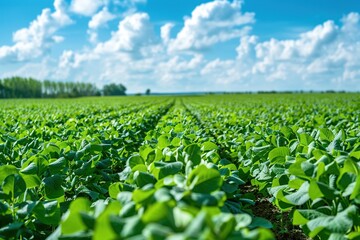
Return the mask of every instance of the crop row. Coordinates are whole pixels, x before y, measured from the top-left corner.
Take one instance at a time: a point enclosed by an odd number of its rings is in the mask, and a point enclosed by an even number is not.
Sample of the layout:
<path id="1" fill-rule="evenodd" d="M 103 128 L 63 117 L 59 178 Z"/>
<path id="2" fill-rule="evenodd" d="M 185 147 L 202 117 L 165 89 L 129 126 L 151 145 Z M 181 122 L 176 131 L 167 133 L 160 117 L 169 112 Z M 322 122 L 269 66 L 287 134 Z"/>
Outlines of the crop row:
<path id="1" fill-rule="evenodd" d="M 108 189 L 118 176 L 117 173 L 122 170 L 129 155 L 138 148 L 144 139 L 146 132 L 152 129 L 174 103 L 168 101 L 154 102 L 147 108 L 143 104 L 131 106 L 114 106 L 102 109 L 97 105 L 85 107 L 50 109 L 44 106 L 38 107 L 33 105 L 33 112 L 39 114 L 35 115 L 26 114 L 26 108 L 14 108 L 2 112 L 4 119 L 8 120 L 1 124 L 2 134 L 0 140 L 0 238 L 44 239 L 58 226 L 62 215 L 68 210 L 70 202 L 80 197 L 85 197 L 94 202 L 100 199 L 105 199 L 109 197 Z M 6 113 L 13 113 L 4 117 Z M 51 114 L 45 112 L 50 110 Z"/>
<path id="2" fill-rule="evenodd" d="M 23 101 L 19 100 L 1 101 L 0 114 L 0 239 L 226 239 L 274 239 L 269 221 L 253 215 L 250 209 L 254 202 L 251 196 L 244 188 L 251 183 L 280 210 L 290 213 L 294 225 L 299 225 L 305 234 L 314 239 L 360 239 L 359 205 L 360 201 L 360 117 L 359 97 L 355 95 L 294 95 L 225 96 L 212 96 L 171 98 L 167 97 L 128 98 L 85 98 L 74 101 L 64 100 Z"/>
<path id="3" fill-rule="evenodd" d="M 262 104 L 252 103 L 245 106 L 234 107 L 231 103 L 223 104 L 222 110 L 211 104 L 192 99 L 187 106 L 201 121 L 204 126 L 217 137 L 218 144 L 227 150 L 228 155 L 237 166 L 241 176 L 259 188 L 266 196 L 270 196 L 274 204 L 283 211 L 290 211 L 293 217 L 293 225 L 300 225 L 303 231 L 312 238 L 319 239 L 360 239 L 359 207 L 360 199 L 360 179 L 359 175 L 360 145 L 359 110 L 357 101 L 345 100 L 337 102 L 327 100 L 328 106 L 319 102 L 306 107 L 306 102 L 289 104 Z"/>
<path id="4" fill-rule="evenodd" d="M 176 104 L 172 110 L 162 118 L 154 130 L 150 130 L 138 152 L 134 154 L 127 160 L 125 169 L 119 175 L 119 181 L 108 186 L 111 199 L 104 201 L 99 201 L 93 204 L 88 200 L 81 198 L 74 201 L 71 205 L 69 211 L 52 237 L 69 237 L 74 235 L 96 239 L 103 239 L 105 235 L 110 238 L 131 239 L 273 239 L 272 233 L 263 227 L 271 227 L 271 224 L 264 219 L 253 217 L 243 211 L 242 206 L 247 204 L 248 199 L 242 198 L 238 191 L 239 187 L 243 182 L 239 177 L 235 166 L 218 155 L 218 148 L 214 143 L 214 139 L 206 135 L 205 131 L 199 127 L 196 119 L 192 116 L 180 105 Z"/>

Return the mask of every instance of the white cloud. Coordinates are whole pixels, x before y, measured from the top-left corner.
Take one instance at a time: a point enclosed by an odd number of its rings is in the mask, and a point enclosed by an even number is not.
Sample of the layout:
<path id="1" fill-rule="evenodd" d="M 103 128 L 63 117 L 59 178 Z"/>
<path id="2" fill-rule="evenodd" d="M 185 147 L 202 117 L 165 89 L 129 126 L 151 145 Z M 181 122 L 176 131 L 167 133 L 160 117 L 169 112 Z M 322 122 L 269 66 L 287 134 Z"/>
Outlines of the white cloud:
<path id="1" fill-rule="evenodd" d="M 95 47 L 95 52 L 100 54 L 105 53 L 123 52 L 135 55 L 141 53 L 142 47 L 146 47 L 152 44 L 154 40 L 154 36 L 153 27 L 150 21 L 149 15 L 145 13 L 136 13 L 126 17 L 121 21 L 119 23 L 117 32 L 113 32 L 111 37 L 108 41 L 100 43 Z"/>
<path id="2" fill-rule="evenodd" d="M 87 16 L 91 16 L 96 13 L 98 9 L 102 6 L 103 6 L 104 2 L 101 0 L 72 0 L 72 2 L 70 8 L 72 12 L 82 15 Z"/>
<path id="3" fill-rule="evenodd" d="M 0 46 L 0 60 L 17 62 L 18 61 L 24 61 L 36 58 L 49 51 L 53 44 L 63 41 L 63 37 L 54 34 L 61 28 L 72 23 L 72 21 L 67 14 L 65 10 L 67 6 L 63 0 L 54 0 L 55 13 L 48 9 L 44 9 L 37 19 L 31 22 L 29 27 L 18 30 L 13 35 L 14 46 Z"/>
<path id="4" fill-rule="evenodd" d="M 175 25 L 172 23 L 167 23 L 161 27 L 161 38 L 165 44 L 168 44 L 170 40 L 170 34 L 172 29 Z"/>
<path id="5" fill-rule="evenodd" d="M 203 76 L 209 78 L 223 79 L 223 84 L 242 86 L 244 90 L 294 90 L 298 89 L 313 90 L 341 89 L 354 90 L 360 90 L 360 43 L 360 18 L 358 13 L 350 13 L 342 19 L 342 25 L 337 25 L 332 21 L 327 21 L 311 30 L 300 34 L 297 39 L 283 40 L 271 39 L 260 43 L 256 36 L 245 36 L 241 38 L 239 46 L 237 48 L 237 59 L 233 61 L 217 59 L 207 64 L 202 71 Z"/>
<path id="6" fill-rule="evenodd" d="M 254 22 L 254 13 L 241 13 L 241 1 L 236 1 L 230 2 L 226 0 L 216 0 L 211 2 L 205 3 L 200 5 L 193 10 L 191 17 L 185 18 L 184 26 L 175 39 L 173 39 L 170 45 L 170 51 L 189 50 L 201 50 L 209 47 L 217 43 L 222 42 L 239 37 L 246 34 L 250 30 L 249 27 L 244 27 L 244 25 Z"/>
<path id="7" fill-rule="evenodd" d="M 29 60 L 11 74 L 29 74 L 33 77 L 93 82 L 100 86 L 110 82 L 120 82 L 126 85 L 130 92 L 143 92 L 147 88 L 151 88 L 153 92 L 206 91 L 291 90 L 303 89 L 308 90 L 322 90 L 333 89 L 360 90 L 360 14 L 351 13 L 343 17 L 339 23 L 330 20 L 316 26 L 311 30 L 289 38 L 280 40 L 275 38 L 264 41 L 259 37 L 250 34 L 249 27 L 255 22 L 254 14 L 241 12 L 241 1 L 217 0 L 203 4 L 195 8 L 190 17 L 184 18 L 184 27 L 177 23 L 167 23 L 156 29 L 158 25 L 152 23 L 147 13 L 135 12 L 136 5 L 143 1 L 103 1 L 101 6 L 90 15 L 91 19 L 88 24 L 88 32 L 94 44 L 77 50 L 71 49 L 64 51 L 57 59 L 43 60 L 50 58 L 46 54 L 54 44 L 63 41 L 63 37 L 58 35 L 58 30 L 71 23 L 65 2 L 61 0 L 55 0 L 54 5 L 56 10 L 52 13 L 48 8 L 27 28 L 20 30 L 13 34 L 14 45 L 0 47 L 0 60 L 19 62 Z M 110 21 L 117 18 L 121 19 L 107 40 L 98 42 L 97 31 Z M 214 56 L 214 46 L 221 48 L 231 39 L 239 39 L 239 46 L 233 46 L 233 52 L 226 56 Z M 119 14 L 114 4 L 120 8 L 123 14 Z M 3 72 L 4 67 L 0 67 Z"/>
<path id="8" fill-rule="evenodd" d="M 95 14 L 89 22 L 88 24 L 89 30 L 88 28 L 88 33 L 90 36 L 90 42 L 94 42 L 93 43 L 97 42 L 98 35 L 97 30 L 101 27 L 108 23 L 110 21 L 116 18 L 116 15 L 113 14 L 109 12 L 107 7 L 104 7 L 102 10 Z"/>
<path id="9" fill-rule="evenodd" d="M 88 81 L 107 83 L 113 81 L 123 82 L 131 92 L 140 92 L 150 87 L 153 91 L 175 92 L 180 91 L 213 91 L 286 90 L 319 90 L 336 89 L 359 90 L 360 68 L 360 38 L 357 34 L 360 30 L 359 15 L 354 13 L 345 16 L 342 20 L 342 24 L 338 25 L 331 21 L 327 21 L 300 35 L 294 39 L 260 41 L 257 36 L 245 35 L 240 37 L 239 44 L 233 51 L 237 54 L 236 58 L 210 60 L 206 53 L 171 52 L 167 51 L 167 46 L 171 43 L 170 32 L 173 24 L 166 24 L 160 28 L 160 37 L 156 37 L 148 15 L 144 13 L 138 13 L 126 17 L 119 23 L 118 30 L 112 34 L 111 38 L 107 41 L 99 43 L 92 49 L 81 53 L 71 52 L 64 52 L 58 70 L 65 76 L 78 79 L 85 77 L 84 72 Z"/>
<path id="10" fill-rule="evenodd" d="M 106 7 L 104 7 L 101 11 L 94 15 L 88 25 L 90 29 L 97 29 L 102 26 L 108 22 L 112 20 L 116 17 L 115 15 L 110 13 Z"/>

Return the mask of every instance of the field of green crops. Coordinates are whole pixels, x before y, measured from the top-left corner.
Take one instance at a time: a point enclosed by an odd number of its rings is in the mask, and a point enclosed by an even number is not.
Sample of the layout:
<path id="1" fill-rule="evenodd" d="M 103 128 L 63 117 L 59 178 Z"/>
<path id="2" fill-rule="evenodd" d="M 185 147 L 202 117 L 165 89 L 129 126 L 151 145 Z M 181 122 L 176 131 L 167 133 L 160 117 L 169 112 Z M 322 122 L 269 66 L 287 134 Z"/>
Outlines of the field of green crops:
<path id="1" fill-rule="evenodd" d="M 274 209 L 288 213 L 290 224 L 298 226 L 308 239 L 360 239 L 360 94 L 260 94 L 244 95 L 218 95 L 173 97 L 167 96 L 63 99 L 59 100 L 0 100 L 0 239 L 155 239 L 183 240 L 188 239 L 241 239 L 268 240 L 278 237 L 280 223 L 254 214 L 259 198 L 271 202 Z"/>

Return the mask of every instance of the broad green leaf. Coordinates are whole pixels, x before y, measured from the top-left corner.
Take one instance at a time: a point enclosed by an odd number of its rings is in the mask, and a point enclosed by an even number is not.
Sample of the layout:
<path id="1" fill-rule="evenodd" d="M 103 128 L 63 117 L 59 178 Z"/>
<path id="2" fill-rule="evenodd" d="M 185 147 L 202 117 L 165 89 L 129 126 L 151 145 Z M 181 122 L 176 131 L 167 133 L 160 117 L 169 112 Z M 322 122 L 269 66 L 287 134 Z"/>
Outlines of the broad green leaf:
<path id="1" fill-rule="evenodd" d="M 121 205 L 120 203 L 115 201 L 110 203 L 96 220 L 96 222 L 94 234 L 93 239 L 97 239 L 102 240 L 106 235 L 106 238 L 112 239 L 116 239 L 117 235 L 113 228 L 112 223 L 111 225 L 110 217 L 118 215 L 121 209 Z"/>
<path id="2" fill-rule="evenodd" d="M 33 162 L 31 163 L 26 167 L 20 170 L 21 173 L 24 174 L 34 175 L 35 173 L 35 176 L 38 172 L 38 168 L 37 165 Z"/>
<path id="3" fill-rule="evenodd" d="M 209 169 L 205 166 L 204 165 L 200 165 L 192 171 L 189 176 L 187 180 L 187 185 L 191 188 L 193 192 L 202 193 L 210 193 L 219 189 L 222 183 L 221 175 L 220 174 L 217 170 L 213 169 Z"/>
<path id="4" fill-rule="evenodd" d="M 270 151 L 268 156 L 271 163 L 279 163 L 281 164 L 285 163 L 285 157 L 289 155 L 290 155 L 290 151 L 288 147 L 279 147 Z"/>
<path id="5" fill-rule="evenodd" d="M 51 199 L 55 199 L 60 197 L 64 195 L 64 189 L 62 188 L 63 180 L 61 176 L 59 175 L 53 175 L 53 176 L 46 178 L 43 180 L 45 185 L 45 193 L 47 198 Z"/>
<path id="6" fill-rule="evenodd" d="M 330 187 L 325 184 L 321 182 L 317 182 L 316 180 L 311 180 L 309 188 L 309 195 L 312 200 L 314 200 L 318 198 L 322 198 L 325 197 L 325 198 L 330 200 L 334 200 L 335 196 L 335 189 L 331 189 Z"/>
<path id="7" fill-rule="evenodd" d="M 183 167 L 183 163 L 179 162 L 169 162 L 171 163 L 163 162 L 155 162 L 154 164 L 154 168 L 152 171 L 152 172 L 157 180 L 161 179 L 167 176 L 174 175 L 177 173 L 181 172 L 181 171 Z"/>
<path id="8" fill-rule="evenodd" d="M 170 142 L 167 136 L 166 135 L 162 135 L 156 140 L 158 140 L 157 147 L 160 149 L 164 149 L 164 148 L 169 146 L 170 144 Z"/>
<path id="9" fill-rule="evenodd" d="M 50 171 L 54 174 L 61 172 L 66 166 L 67 164 L 67 160 L 63 157 L 62 157 L 58 159 L 50 163 L 49 162 L 49 167 Z"/>
<path id="10" fill-rule="evenodd" d="M 141 218 L 142 220 L 145 224 L 158 222 L 159 223 L 161 222 L 166 225 L 171 226 L 173 219 L 171 208 L 165 203 L 163 202 L 157 202 L 149 207 L 145 212 Z"/>
<path id="11" fill-rule="evenodd" d="M 320 134 L 319 136 L 321 140 L 329 142 L 333 141 L 334 137 L 334 136 L 333 132 L 329 129 L 325 128 L 321 128 L 320 130 Z"/>
<path id="12" fill-rule="evenodd" d="M 307 225 L 311 231 L 314 231 L 316 228 L 321 227 L 335 233 L 341 233 L 345 234 L 347 232 L 352 228 L 353 224 L 353 220 L 352 220 L 356 213 L 356 208 L 355 206 L 351 206 L 341 212 L 338 212 L 336 216 L 325 216 L 316 218 L 308 222 Z"/>
<path id="13" fill-rule="evenodd" d="M 26 184 L 22 177 L 20 175 L 16 174 L 12 175 L 10 175 L 6 177 L 2 183 L 2 189 L 4 193 L 10 195 L 12 199 L 13 199 L 19 196 L 25 192 L 26 188 Z"/>
<path id="14" fill-rule="evenodd" d="M 191 161 L 194 165 L 198 165 L 200 163 L 201 159 L 201 151 L 200 147 L 196 144 L 191 144 L 187 146 L 186 146 L 184 150 L 186 154 L 186 157 L 187 161 Z"/>
<path id="15" fill-rule="evenodd" d="M 85 224 L 83 223 L 82 218 L 80 214 L 82 212 L 86 212 L 90 211 L 90 201 L 84 198 L 78 198 L 71 203 L 68 211 L 64 217 L 63 216 L 63 220 L 61 224 L 61 230 L 63 234 L 70 234 L 86 230 L 87 228 Z"/>
<path id="16" fill-rule="evenodd" d="M 156 180 L 154 176 L 149 173 L 145 172 L 136 171 L 134 174 L 134 179 L 137 186 L 141 188 L 142 187 L 150 183 L 153 184 L 157 183 L 156 182 Z"/>
<path id="17" fill-rule="evenodd" d="M 134 202 L 138 204 L 145 204 L 146 202 L 150 201 L 153 196 L 155 192 L 155 189 L 135 189 L 132 196 Z"/>
<path id="18" fill-rule="evenodd" d="M 308 182 L 304 182 L 300 188 L 300 189 L 295 192 L 285 196 L 286 200 L 290 202 L 289 203 L 299 206 L 304 204 L 305 203 L 310 199 L 309 194 L 309 184 Z"/>
<path id="19" fill-rule="evenodd" d="M 60 207 L 58 201 L 56 200 L 50 200 L 52 201 L 39 202 L 35 207 L 33 211 L 37 219 L 44 224 L 52 226 L 58 226 L 61 219 Z"/>
<path id="20" fill-rule="evenodd" d="M 246 214 L 237 214 L 235 215 L 236 225 L 235 230 L 239 231 L 241 229 L 246 227 L 250 225 L 252 221 L 252 217 L 250 215 Z"/>
<path id="21" fill-rule="evenodd" d="M 19 222 L 13 222 L 1 228 L 0 229 L 0 237 L 2 237 L 10 239 L 17 235 L 17 233 L 24 224 L 25 223 Z"/>
<path id="22" fill-rule="evenodd" d="M 206 142 L 202 144 L 201 149 L 201 150 L 205 152 L 208 151 L 214 150 L 218 150 L 219 148 L 215 143 L 211 142 Z"/>
<path id="23" fill-rule="evenodd" d="M 127 161 L 127 166 L 128 166 L 132 169 L 133 169 L 138 165 L 145 165 L 145 163 L 143 159 L 142 159 L 140 155 L 133 155 L 135 156 L 131 156 Z"/>
<path id="24" fill-rule="evenodd" d="M 15 166 L 11 165 L 3 165 L 5 166 L 0 166 L 0 183 L 2 183 L 6 177 L 8 177 L 10 175 L 17 174 L 19 172 L 17 168 Z"/>
<path id="25" fill-rule="evenodd" d="M 26 184 L 26 188 L 30 189 L 31 188 L 38 187 L 41 183 L 41 182 L 40 178 L 36 175 L 32 175 L 20 174 L 21 176 L 24 180 Z"/>
<path id="26" fill-rule="evenodd" d="M 310 209 L 298 209 L 294 211 L 293 220 L 293 224 L 296 225 L 303 225 L 307 223 L 308 221 L 321 217 L 326 217 L 326 215 L 318 211 Z"/>

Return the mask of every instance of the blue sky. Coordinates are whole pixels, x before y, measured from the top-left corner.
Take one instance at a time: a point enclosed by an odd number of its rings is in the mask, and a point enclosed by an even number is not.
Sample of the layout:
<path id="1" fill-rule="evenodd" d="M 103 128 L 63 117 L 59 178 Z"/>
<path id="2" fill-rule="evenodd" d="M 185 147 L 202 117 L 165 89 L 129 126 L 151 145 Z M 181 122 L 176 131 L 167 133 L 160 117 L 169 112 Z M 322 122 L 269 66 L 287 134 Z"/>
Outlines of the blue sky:
<path id="1" fill-rule="evenodd" d="M 142 92 L 149 87 L 154 92 L 205 91 L 305 90 L 360 90 L 360 2 L 356 0 L 291 0 L 279 0 L 275 1 L 263 0 L 217 0 L 213 1 L 187 0 L 16 0 L 1 0 L 0 8 L 0 78 L 17 75 L 57 81 L 79 81 L 90 82 L 100 86 L 111 82 L 122 83 L 127 86 L 129 92 Z"/>

